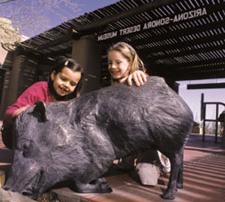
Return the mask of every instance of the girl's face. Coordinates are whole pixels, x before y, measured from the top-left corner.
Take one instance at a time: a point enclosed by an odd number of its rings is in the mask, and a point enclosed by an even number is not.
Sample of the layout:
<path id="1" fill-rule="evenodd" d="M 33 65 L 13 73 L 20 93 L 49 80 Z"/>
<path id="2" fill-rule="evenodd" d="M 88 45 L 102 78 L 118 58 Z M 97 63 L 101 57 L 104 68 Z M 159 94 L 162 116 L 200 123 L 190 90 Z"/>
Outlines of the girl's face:
<path id="1" fill-rule="evenodd" d="M 112 78 L 115 80 L 119 80 L 127 77 L 129 74 L 130 65 L 128 60 L 118 51 L 113 50 L 108 53 L 108 69 L 110 73 Z"/>
<path id="2" fill-rule="evenodd" d="M 81 72 L 76 72 L 66 67 L 65 67 L 61 70 L 62 71 L 57 73 L 57 75 L 54 71 L 51 75 L 51 78 L 53 82 L 53 86 L 56 92 L 59 96 L 65 96 L 73 92 L 75 89 L 77 85 L 81 78 Z"/>

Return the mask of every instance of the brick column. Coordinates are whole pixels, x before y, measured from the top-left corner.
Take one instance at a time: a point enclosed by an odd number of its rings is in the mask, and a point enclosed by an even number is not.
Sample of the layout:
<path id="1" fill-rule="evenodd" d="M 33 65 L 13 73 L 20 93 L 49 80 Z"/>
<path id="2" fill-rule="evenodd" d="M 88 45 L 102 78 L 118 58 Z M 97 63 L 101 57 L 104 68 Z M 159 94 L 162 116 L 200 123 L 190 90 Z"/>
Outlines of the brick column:
<path id="1" fill-rule="evenodd" d="M 96 41 L 93 36 L 85 36 L 78 39 L 74 40 L 73 39 L 72 57 L 80 63 L 84 69 L 85 78 L 83 84 L 83 86 L 81 94 L 94 90 L 101 88 L 100 83 L 101 70 L 100 59 L 100 50 Z"/>

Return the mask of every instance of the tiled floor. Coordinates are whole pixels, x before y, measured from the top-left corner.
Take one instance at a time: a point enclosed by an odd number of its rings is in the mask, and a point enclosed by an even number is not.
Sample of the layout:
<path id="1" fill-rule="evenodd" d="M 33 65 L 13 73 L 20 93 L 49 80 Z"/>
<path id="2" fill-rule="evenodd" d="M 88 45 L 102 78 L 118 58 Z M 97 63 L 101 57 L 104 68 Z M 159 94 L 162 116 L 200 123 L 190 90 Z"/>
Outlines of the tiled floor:
<path id="1" fill-rule="evenodd" d="M 215 144 L 213 138 L 208 136 L 203 144 L 201 137 L 195 135 L 190 138 L 188 143 L 185 148 L 184 157 L 185 162 L 184 167 L 184 189 L 177 191 L 175 202 L 221 202 L 225 201 L 225 151 L 221 143 Z M 149 186 L 141 186 L 136 182 L 127 174 L 122 173 L 117 175 L 106 177 L 113 190 L 113 192 L 109 194 L 80 194 L 72 192 L 71 190 L 67 188 L 56 189 L 54 190 L 61 202 L 134 202 L 152 202 L 165 201 L 159 196 L 165 188 L 169 178 L 161 177 L 157 186 L 153 187 Z M 0 147 L 0 169 L 7 169 L 10 164 L 11 156 L 8 150 L 4 149 L 2 144 Z"/>

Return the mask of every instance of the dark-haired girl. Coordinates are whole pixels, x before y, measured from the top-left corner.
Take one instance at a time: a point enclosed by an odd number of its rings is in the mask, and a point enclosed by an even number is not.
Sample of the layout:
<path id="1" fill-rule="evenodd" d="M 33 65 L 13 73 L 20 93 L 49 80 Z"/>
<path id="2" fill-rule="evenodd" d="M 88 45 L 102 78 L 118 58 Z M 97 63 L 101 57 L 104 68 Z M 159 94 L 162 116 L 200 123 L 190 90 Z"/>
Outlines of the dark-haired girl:
<path id="1" fill-rule="evenodd" d="M 4 117 L 2 133 L 2 138 L 4 143 L 8 148 L 12 148 L 13 140 L 14 138 L 12 132 L 12 125 L 15 119 L 18 115 L 24 111 L 29 107 L 35 104 L 36 102 L 41 101 L 48 103 L 56 101 L 65 101 L 77 97 L 81 88 L 83 74 L 83 70 L 81 66 L 73 59 L 62 56 L 60 56 L 55 62 L 49 76 L 49 81 L 40 81 L 33 84 L 24 91 L 17 99 L 14 103 L 7 108 Z"/>

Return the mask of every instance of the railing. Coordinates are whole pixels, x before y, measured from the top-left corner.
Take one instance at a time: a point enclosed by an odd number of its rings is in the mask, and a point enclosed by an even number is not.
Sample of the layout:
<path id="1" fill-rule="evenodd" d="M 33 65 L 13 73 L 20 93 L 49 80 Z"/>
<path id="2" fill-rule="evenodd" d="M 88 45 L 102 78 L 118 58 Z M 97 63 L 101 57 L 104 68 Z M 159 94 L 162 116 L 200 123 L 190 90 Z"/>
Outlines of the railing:
<path id="1" fill-rule="evenodd" d="M 202 139 L 203 143 L 205 140 L 205 130 L 206 122 L 215 122 L 215 143 L 219 142 L 218 141 L 218 126 L 219 120 L 218 122 L 219 114 L 219 106 L 223 106 L 225 109 L 225 103 L 219 102 L 204 102 L 204 96 L 202 93 L 201 98 L 201 118 L 203 126 Z M 216 118 L 214 119 L 207 119 L 206 116 L 206 109 L 207 105 L 212 105 L 216 106 Z"/>

